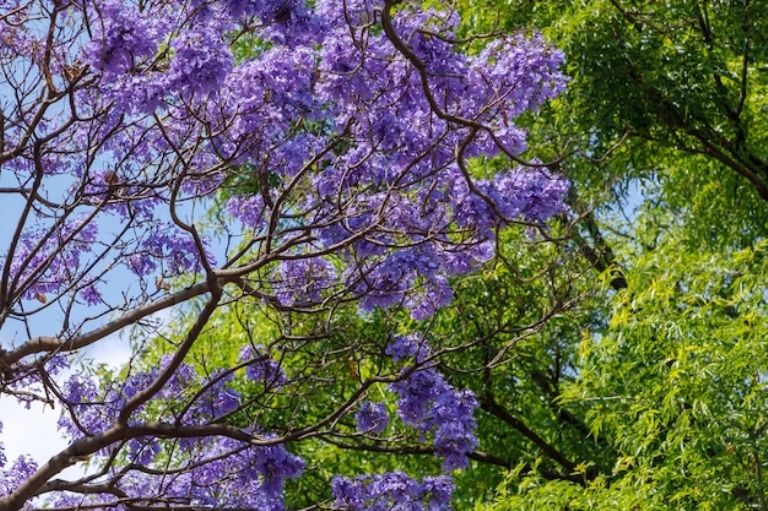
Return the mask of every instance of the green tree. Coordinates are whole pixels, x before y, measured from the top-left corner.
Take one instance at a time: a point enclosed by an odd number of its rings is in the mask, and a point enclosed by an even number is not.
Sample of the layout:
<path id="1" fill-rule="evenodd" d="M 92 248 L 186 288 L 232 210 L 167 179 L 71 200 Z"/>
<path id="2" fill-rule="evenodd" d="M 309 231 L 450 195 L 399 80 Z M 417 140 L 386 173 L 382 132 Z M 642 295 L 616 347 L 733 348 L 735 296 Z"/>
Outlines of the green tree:
<path id="1" fill-rule="evenodd" d="M 691 253 L 681 250 L 682 242 L 672 238 L 655 251 L 636 257 L 628 276 L 633 285 L 613 297 L 610 323 L 606 329 L 585 335 L 579 345 L 577 364 L 579 377 L 562 392 L 559 401 L 563 406 L 586 408 L 585 420 L 594 437 L 609 443 L 614 465 L 584 486 L 545 481 L 539 476 L 511 474 L 497 503 L 487 509 L 712 509 L 766 509 L 764 473 L 767 450 L 765 431 L 768 424 L 767 382 L 766 315 L 766 242 L 761 242 L 750 248 L 732 251 Z"/>

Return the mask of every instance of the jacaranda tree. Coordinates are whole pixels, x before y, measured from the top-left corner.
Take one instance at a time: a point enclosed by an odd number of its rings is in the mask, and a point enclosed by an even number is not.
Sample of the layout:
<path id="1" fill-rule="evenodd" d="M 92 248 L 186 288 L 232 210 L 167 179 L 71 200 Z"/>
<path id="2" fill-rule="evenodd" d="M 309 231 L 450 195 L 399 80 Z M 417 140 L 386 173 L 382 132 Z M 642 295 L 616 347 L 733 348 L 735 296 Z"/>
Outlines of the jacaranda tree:
<path id="1" fill-rule="evenodd" d="M 356 353 L 354 343 L 324 351 L 322 337 L 289 337 L 279 351 L 252 338 L 244 342 L 238 360 L 209 371 L 187 360 L 201 334 L 215 332 L 217 310 L 247 299 L 285 311 L 332 311 L 339 303 L 356 302 L 364 310 L 402 305 L 421 321 L 452 300 L 448 277 L 468 273 L 493 256 L 498 228 L 517 221 L 536 227 L 563 210 L 568 184 L 537 161 L 522 161 L 526 134 L 514 122 L 563 90 L 562 55 L 535 35 L 455 36 L 460 17 L 452 6 L 393 0 L 136 0 L 0 0 L 0 195 L 11 216 L 4 217 L 0 258 L 0 392 L 26 403 L 43 402 L 61 410 L 60 429 L 69 446 L 38 467 L 31 459 L 0 460 L 0 509 L 283 509 L 283 484 L 301 476 L 305 462 L 291 451 L 291 444 L 316 436 L 381 435 L 393 421 L 418 432 L 441 460 L 443 472 L 418 481 L 399 471 L 329 479 L 333 497 L 322 505 L 337 509 L 447 509 L 451 499 L 450 471 L 464 466 L 475 445 L 474 395 L 450 385 L 435 367 L 442 350 L 416 334 L 386 339 L 378 352 Z M 154 315 L 185 304 L 195 310 L 194 319 L 171 351 L 152 367 L 130 366 L 117 378 L 73 366 L 73 358 L 124 329 L 149 330 Z M 368 359 L 354 388 L 346 388 L 321 412 L 305 416 L 291 393 L 297 384 L 325 385 L 334 393 L 333 381 L 313 376 L 311 363 Z M 479 159 L 504 159 L 508 171 L 481 176 L 472 164 Z M 374 393 L 373 389 L 395 396 L 397 419 Z M 284 421 L 261 422 L 262 412 L 278 406 Z M 72 478 L 61 473 L 78 463 L 81 476 Z"/>

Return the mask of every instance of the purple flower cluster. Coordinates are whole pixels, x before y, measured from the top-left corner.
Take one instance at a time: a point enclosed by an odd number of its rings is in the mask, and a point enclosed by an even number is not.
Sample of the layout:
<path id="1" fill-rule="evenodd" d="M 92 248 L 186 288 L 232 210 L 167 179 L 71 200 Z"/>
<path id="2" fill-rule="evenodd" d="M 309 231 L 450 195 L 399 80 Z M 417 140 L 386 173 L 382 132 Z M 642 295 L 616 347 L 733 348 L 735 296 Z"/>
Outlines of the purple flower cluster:
<path id="1" fill-rule="evenodd" d="M 152 496 L 177 499 L 192 506 L 250 507 L 276 511 L 284 510 L 283 489 L 286 479 L 298 477 L 304 470 L 304 461 L 289 452 L 283 444 L 255 446 L 243 441 L 224 437 L 201 437 L 183 438 L 178 444 L 184 453 L 177 469 L 179 473 L 176 477 L 158 476 L 148 469 L 120 478 L 120 491 L 141 498 Z M 131 425 L 141 426 L 145 410 L 162 403 L 167 416 L 152 414 L 153 423 L 177 423 L 188 426 L 213 424 L 242 405 L 240 394 L 231 387 L 232 374 L 216 371 L 202 379 L 190 365 L 182 364 L 155 399 L 131 417 Z M 155 369 L 130 375 L 124 381 L 100 387 L 94 379 L 73 374 L 63 388 L 68 413 L 63 414 L 59 422 L 60 430 L 73 440 L 101 433 L 113 426 L 122 407 L 136 394 L 146 388 L 171 361 L 165 357 Z M 242 360 L 249 363 L 245 371 L 248 378 L 262 385 L 268 390 L 278 388 L 288 380 L 275 361 L 247 346 L 242 353 Z M 126 450 L 130 463 L 151 469 L 166 447 L 157 437 L 137 437 L 128 442 Z M 87 497 L 62 495 L 55 498 L 55 505 L 91 505 L 111 502 L 112 496 Z M 30 474 L 15 466 L 7 473 L 19 474 L 20 481 Z M 246 431 L 266 439 L 272 436 L 254 431 Z M 178 410 L 186 408 L 182 416 Z M 101 455 L 110 455 L 106 449 Z"/>
<path id="2" fill-rule="evenodd" d="M 3 465 L 0 465 L 0 496 L 8 495 L 12 492 L 37 470 L 37 464 L 30 458 L 26 456 L 19 456 L 9 467 L 5 467 L 5 460 L 3 460 Z"/>
<path id="3" fill-rule="evenodd" d="M 63 401 L 70 413 L 61 414 L 58 428 L 73 440 L 105 431 L 114 423 L 120 411 L 129 400 L 150 385 L 170 363 L 170 357 L 165 356 L 152 370 L 133 372 L 124 378 L 106 385 L 100 385 L 96 379 L 78 374 L 70 375 L 62 389 Z M 243 401 L 239 392 L 232 387 L 235 372 L 220 370 L 214 371 L 204 377 L 200 377 L 192 366 L 182 363 L 173 373 L 156 397 L 154 402 L 181 403 L 194 398 L 183 417 L 170 416 L 169 419 L 182 419 L 183 424 L 199 424 L 217 420 L 238 409 Z M 275 391 L 288 383 L 288 378 L 277 361 L 247 345 L 241 350 L 240 361 L 246 365 L 245 374 L 249 381 L 259 384 L 265 392 Z M 194 393 L 199 387 L 206 392 Z M 136 421 L 141 414 L 136 414 Z"/>
<path id="4" fill-rule="evenodd" d="M 193 271 L 199 271 L 201 267 L 200 258 L 200 252 L 193 240 L 188 236 L 182 235 L 170 226 L 165 224 L 157 224 L 148 230 L 148 235 L 138 246 L 136 252 L 127 257 L 127 263 L 130 270 L 137 275 L 144 276 L 151 274 L 159 270 L 160 274 L 166 276 L 176 276 Z M 212 262 L 216 260 L 209 251 L 205 250 L 204 257 Z"/>
<path id="5" fill-rule="evenodd" d="M 385 348 L 385 353 L 396 363 L 413 358 L 418 364 L 423 362 L 431 355 L 431 349 L 428 343 L 418 333 L 405 336 L 398 336 Z"/>
<path id="6" fill-rule="evenodd" d="M 103 73 L 105 77 L 112 77 L 121 75 L 128 72 L 143 59 L 150 57 L 156 50 L 157 34 L 153 33 L 153 28 L 150 22 L 141 15 L 135 6 L 128 2 L 123 2 L 119 0 L 108 0 L 99 3 L 100 16 L 96 34 L 87 46 L 84 61 Z"/>
<path id="7" fill-rule="evenodd" d="M 270 389 L 280 387 L 288 383 L 288 379 L 281 367 L 279 362 L 260 352 L 261 350 L 246 345 L 241 351 L 239 360 L 243 363 L 247 363 L 246 374 L 251 381 L 260 383 L 266 389 Z"/>
<path id="8" fill-rule="evenodd" d="M 340 511 L 443 511 L 451 508 L 450 503 L 454 487 L 451 478 L 447 476 L 428 477 L 420 482 L 411 478 L 401 471 L 371 476 L 363 476 L 352 479 L 341 477 L 334 478 L 332 482 L 332 492 L 335 499 L 333 508 Z"/>
<path id="9" fill-rule="evenodd" d="M 83 255 L 97 239 L 99 227 L 81 217 L 67 221 L 52 230 L 46 230 L 38 227 L 29 229 L 21 234 L 18 248 L 11 263 L 11 273 L 14 279 L 11 284 L 25 290 L 26 298 L 37 297 L 39 301 L 45 301 L 39 297 L 52 293 L 58 293 L 67 288 L 67 283 L 72 281 L 82 263 Z"/>
<path id="10" fill-rule="evenodd" d="M 4 445 L 0 442 L 0 469 L 5 466 L 5 465 L 7 461 L 5 453 Z M 0 433 L 1 435 L 3 428 L 3 424 L 1 420 L 0 422 Z"/>
<path id="11" fill-rule="evenodd" d="M 118 490 L 133 499 L 148 500 L 156 498 L 165 501 L 172 501 L 179 506 L 209 509 L 230 508 L 255 509 L 267 511 L 285 511 L 283 492 L 286 480 L 301 476 L 305 466 L 304 462 L 280 445 L 271 445 L 256 447 L 232 439 L 215 438 L 190 441 L 184 444 L 184 459 L 173 465 L 173 476 L 153 475 L 151 470 L 129 472 L 120 478 Z M 50 504 L 56 507 L 109 509 L 115 507 L 114 497 L 108 494 L 98 495 L 83 495 L 62 493 L 56 495 Z M 151 468 L 142 457 L 133 457 L 132 463 Z M 169 469 L 166 463 L 162 463 L 163 469 Z"/>
<path id="12" fill-rule="evenodd" d="M 322 258 L 313 258 L 311 259 L 294 259 L 283 261 L 280 265 L 280 274 L 281 280 L 277 287 L 277 297 L 281 304 L 289 306 L 296 304 L 312 303 L 320 300 L 323 291 L 333 286 L 336 282 L 336 273 L 332 263 Z"/>
<path id="13" fill-rule="evenodd" d="M 367 401 L 362 403 L 355 417 L 358 431 L 364 433 L 380 434 L 386 429 L 389 423 L 389 416 L 385 404 Z"/>
<path id="14" fill-rule="evenodd" d="M 174 41 L 173 45 L 175 53 L 169 72 L 171 79 L 169 86 L 180 91 L 183 95 L 189 97 L 206 94 L 218 88 L 226 79 L 233 69 L 234 65 L 233 57 L 221 35 L 216 31 L 216 27 L 204 26 L 197 30 L 186 32 Z"/>
<path id="15" fill-rule="evenodd" d="M 435 454 L 443 458 L 443 470 L 448 471 L 466 467 L 469 455 L 477 445 L 475 434 L 476 424 L 473 415 L 478 405 L 471 391 L 454 389 L 435 369 L 429 367 L 430 347 L 419 335 L 397 338 L 387 346 L 386 353 L 396 363 L 410 360 L 417 366 L 409 366 L 403 369 L 404 378 L 389 387 L 398 394 L 398 414 L 406 425 L 416 428 L 424 437 L 431 436 Z M 360 476 L 352 479 L 338 475 L 333 481 L 334 509 L 349 511 L 399 510 L 408 511 L 443 511 L 451 509 L 453 482 L 450 476 L 427 477 L 420 482 L 401 472 L 392 472 L 383 474 Z M 360 407 L 356 415 L 357 430 L 363 433 L 380 434 L 388 427 L 389 419 L 385 404 L 366 401 Z"/>
<path id="16" fill-rule="evenodd" d="M 473 415 L 478 404 L 472 391 L 457 389 L 450 385 L 438 371 L 427 366 L 426 368 L 407 368 L 402 371 L 406 375 L 403 380 L 391 384 L 390 388 L 399 395 L 398 413 L 405 424 L 416 428 L 423 434 L 431 434 L 436 456 L 443 457 L 443 468 L 448 471 L 467 466 L 468 456 L 477 446 L 475 431 L 477 425 Z M 395 361 L 412 356 L 417 364 L 421 364 L 429 356 L 428 347 L 418 337 L 399 338 L 387 348 L 387 352 Z"/>

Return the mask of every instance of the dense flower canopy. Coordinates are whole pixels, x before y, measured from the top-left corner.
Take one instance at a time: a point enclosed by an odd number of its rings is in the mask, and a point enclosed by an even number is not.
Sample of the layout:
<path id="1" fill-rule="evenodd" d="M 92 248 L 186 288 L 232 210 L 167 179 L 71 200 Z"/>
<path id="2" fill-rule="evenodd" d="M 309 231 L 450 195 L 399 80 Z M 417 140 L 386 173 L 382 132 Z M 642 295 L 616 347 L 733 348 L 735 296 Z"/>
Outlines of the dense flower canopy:
<path id="1" fill-rule="evenodd" d="M 0 350 L 3 391 L 25 401 L 52 394 L 64 410 L 59 427 L 71 443 L 67 451 L 41 468 L 25 458 L 6 464 L 0 477 L 0 509 L 19 509 L 41 500 L 54 507 L 87 505 L 124 509 L 183 506 L 283 509 L 283 483 L 302 474 L 303 462 L 286 447 L 355 411 L 365 387 L 324 421 L 278 434 L 254 422 L 243 428 L 226 421 L 253 401 L 242 397 L 233 383 L 245 378 L 265 393 L 287 392 L 293 379 L 265 347 L 245 346 L 237 366 L 202 375 L 183 360 L 221 302 L 250 295 L 282 309 L 309 310 L 334 301 L 358 301 L 364 310 L 402 305 L 421 320 L 451 300 L 449 277 L 470 272 L 492 257 L 497 227 L 513 222 L 541 223 L 564 209 L 567 181 L 535 163 L 481 178 L 471 171 L 471 159 L 504 157 L 516 163 L 527 143 L 514 118 L 537 107 L 563 90 L 562 55 L 537 36 L 499 36 L 476 52 L 466 52 L 455 34 L 460 20 L 454 10 L 422 10 L 418 2 L 269 0 L 51 1 L 0 0 L 1 124 L 0 191 L 18 200 L 18 214 L 0 253 L 0 332 L 12 337 L 12 319 L 25 324 L 58 308 L 67 318 L 56 327 Z M 409 338 L 392 344 L 391 390 L 397 394 L 399 418 L 433 444 L 447 471 L 463 466 L 475 446 L 474 396 L 451 386 L 430 363 L 432 352 Z M 175 353 L 149 371 L 136 371 L 112 382 L 68 370 L 67 356 L 157 312 L 195 298 L 205 299 L 199 318 Z M 333 490 L 338 509 L 444 509 L 450 505 L 451 483 L 441 476 L 418 483 L 399 473 L 335 480 Z M 384 434 L 390 419 L 382 404 L 363 403 L 356 420 L 363 434 Z M 92 454 L 107 461 L 102 471 L 71 484 L 56 478 L 63 469 Z M 116 293 L 113 284 L 128 279 L 134 284 Z"/>

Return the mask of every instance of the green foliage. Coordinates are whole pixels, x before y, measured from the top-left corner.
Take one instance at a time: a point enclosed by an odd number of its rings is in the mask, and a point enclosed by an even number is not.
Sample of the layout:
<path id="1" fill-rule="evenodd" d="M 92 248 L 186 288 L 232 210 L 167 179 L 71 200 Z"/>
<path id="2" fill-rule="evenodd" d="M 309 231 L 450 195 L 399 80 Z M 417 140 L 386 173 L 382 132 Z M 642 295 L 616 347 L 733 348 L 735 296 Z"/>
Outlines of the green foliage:
<path id="1" fill-rule="evenodd" d="M 561 402 L 567 406 L 588 406 L 585 418 L 594 436 L 605 440 L 616 453 L 611 470 L 582 487 L 569 483 L 544 481 L 539 477 L 517 477 L 511 474 L 497 502 L 485 509 L 560 509 L 567 510 L 630 509 L 697 509 L 724 510 L 763 506 L 765 493 L 763 474 L 768 448 L 765 432 L 768 422 L 767 384 L 768 350 L 765 343 L 768 328 L 765 277 L 768 272 L 768 243 L 762 242 L 752 248 L 722 253 L 703 252 L 696 254 L 679 251 L 679 240 L 670 240 L 664 247 L 634 260 L 635 266 L 627 278 L 636 284 L 613 297 L 610 326 L 600 334 L 586 335 L 579 346 L 579 378 L 562 393 Z"/>

